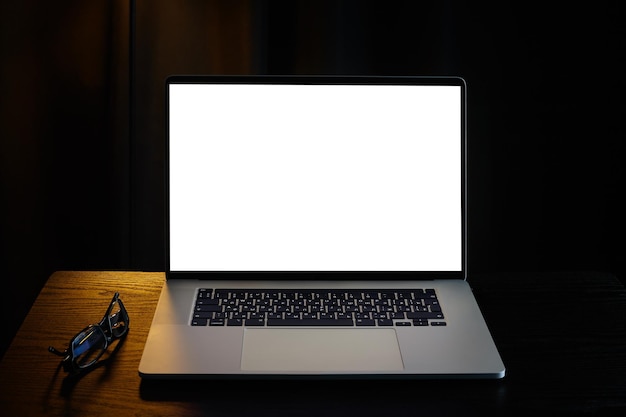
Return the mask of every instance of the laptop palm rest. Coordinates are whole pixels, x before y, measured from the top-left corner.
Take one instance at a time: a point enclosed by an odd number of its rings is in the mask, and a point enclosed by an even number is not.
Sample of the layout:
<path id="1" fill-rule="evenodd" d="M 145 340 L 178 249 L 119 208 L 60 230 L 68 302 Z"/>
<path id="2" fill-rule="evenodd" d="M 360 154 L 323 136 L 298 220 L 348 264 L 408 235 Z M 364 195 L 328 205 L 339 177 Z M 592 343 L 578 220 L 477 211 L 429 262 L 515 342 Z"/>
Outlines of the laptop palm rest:
<path id="1" fill-rule="evenodd" d="M 395 329 L 293 328 L 246 328 L 244 332 L 241 366 L 243 371 L 264 372 L 301 372 L 305 373 L 332 372 L 375 372 L 396 371 L 404 369 Z"/>

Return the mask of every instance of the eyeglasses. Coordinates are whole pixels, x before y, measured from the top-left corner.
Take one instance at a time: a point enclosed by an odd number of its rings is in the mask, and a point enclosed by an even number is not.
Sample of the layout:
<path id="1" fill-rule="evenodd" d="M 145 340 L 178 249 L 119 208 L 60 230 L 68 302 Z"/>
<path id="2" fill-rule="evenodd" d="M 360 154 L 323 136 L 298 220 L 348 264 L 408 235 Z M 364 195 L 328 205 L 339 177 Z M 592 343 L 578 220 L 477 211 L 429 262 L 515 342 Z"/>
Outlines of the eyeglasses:
<path id="1" fill-rule="evenodd" d="M 94 366 L 106 351 L 109 346 L 116 340 L 122 338 L 127 334 L 129 327 L 129 319 L 128 314 L 121 299 L 119 299 L 119 293 L 116 292 L 102 320 L 97 324 L 92 324 L 88 326 L 81 331 L 70 340 L 68 349 L 61 351 L 49 346 L 48 351 L 63 358 L 62 362 L 64 371 L 74 373 L 85 370 Z"/>

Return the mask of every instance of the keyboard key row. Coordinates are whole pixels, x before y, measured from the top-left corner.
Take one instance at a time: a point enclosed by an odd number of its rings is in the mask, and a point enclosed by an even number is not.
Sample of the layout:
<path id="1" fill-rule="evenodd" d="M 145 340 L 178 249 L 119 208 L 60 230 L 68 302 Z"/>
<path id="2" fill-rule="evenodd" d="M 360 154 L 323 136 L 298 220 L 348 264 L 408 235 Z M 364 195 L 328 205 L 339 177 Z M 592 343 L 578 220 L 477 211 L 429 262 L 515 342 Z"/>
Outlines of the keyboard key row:
<path id="1" fill-rule="evenodd" d="M 212 289 L 204 288 L 199 290 L 198 295 L 198 299 L 261 299 L 271 300 L 282 299 L 288 300 L 305 299 L 386 299 L 436 299 L 435 289 L 388 290 L 347 290 L 343 289 L 327 290 L 316 290 L 310 289 L 301 290 L 290 289 L 272 290 L 220 289 Z"/>
<path id="2" fill-rule="evenodd" d="M 227 318 L 240 319 L 256 319 L 265 318 L 273 320 L 287 319 L 300 320 L 300 319 L 325 320 L 339 320 L 346 319 L 350 320 L 357 319 L 390 319 L 394 320 L 415 319 L 444 319 L 443 312 L 423 312 L 417 313 L 405 312 L 343 313 L 336 314 L 330 313 L 301 313 L 293 312 L 260 314 L 262 313 L 254 313 L 236 312 L 232 313 L 222 312 L 196 312 L 193 316 L 194 319 L 223 319 Z"/>

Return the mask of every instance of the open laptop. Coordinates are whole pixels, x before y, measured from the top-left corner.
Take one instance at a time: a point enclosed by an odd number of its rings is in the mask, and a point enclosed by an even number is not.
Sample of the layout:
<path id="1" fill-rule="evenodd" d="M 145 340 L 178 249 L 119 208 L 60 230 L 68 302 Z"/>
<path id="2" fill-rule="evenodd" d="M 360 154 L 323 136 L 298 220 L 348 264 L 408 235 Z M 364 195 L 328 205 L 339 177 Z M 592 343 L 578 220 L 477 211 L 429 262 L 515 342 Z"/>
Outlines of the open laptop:
<path id="1" fill-rule="evenodd" d="M 426 378 L 503 378 L 504 366 L 466 279 L 466 233 L 465 196 L 466 86 L 462 78 L 381 77 L 172 76 L 166 82 L 167 143 L 166 156 L 166 278 L 138 369 L 142 378 L 299 377 L 364 376 Z"/>

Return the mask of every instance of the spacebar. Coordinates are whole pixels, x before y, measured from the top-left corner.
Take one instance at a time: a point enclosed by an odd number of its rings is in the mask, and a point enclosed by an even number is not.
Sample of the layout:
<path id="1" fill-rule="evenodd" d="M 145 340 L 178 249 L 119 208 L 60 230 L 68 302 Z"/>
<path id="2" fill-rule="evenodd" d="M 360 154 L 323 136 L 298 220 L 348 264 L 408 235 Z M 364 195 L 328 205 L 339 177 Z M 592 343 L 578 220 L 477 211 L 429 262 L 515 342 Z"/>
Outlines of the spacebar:
<path id="1" fill-rule="evenodd" d="M 353 319 L 267 319 L 267 326 L 353 326 L 354 324 Z"/>

